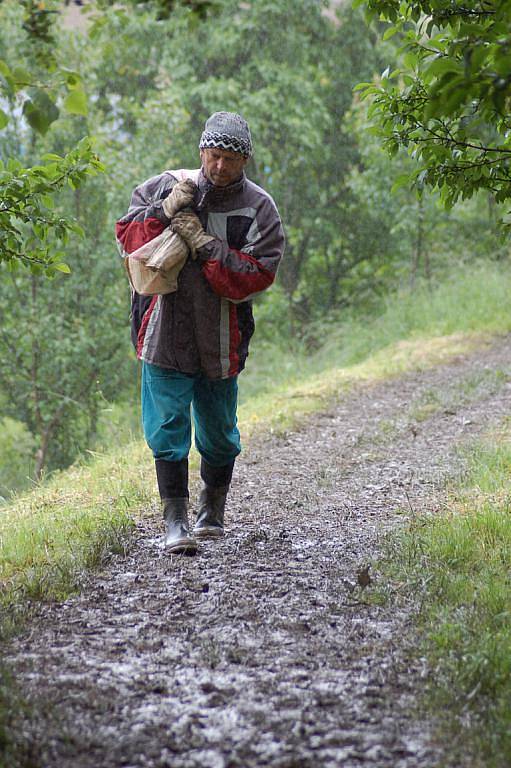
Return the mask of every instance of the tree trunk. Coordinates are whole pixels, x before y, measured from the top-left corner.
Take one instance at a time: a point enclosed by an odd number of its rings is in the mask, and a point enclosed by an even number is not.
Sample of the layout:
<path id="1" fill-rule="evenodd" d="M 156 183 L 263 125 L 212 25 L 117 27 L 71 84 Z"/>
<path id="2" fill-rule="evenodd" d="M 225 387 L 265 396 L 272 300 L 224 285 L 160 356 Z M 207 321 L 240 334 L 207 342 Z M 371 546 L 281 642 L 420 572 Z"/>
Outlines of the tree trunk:
<path id="1" fill-rule="evenodd" d="M 422 194 L 419 194 L 417 201 L 417 225 L 415 247 L 413 255 L 410 279 L 410 286 L 412 290 L 415 286 L 418 272 L 421 261 L 424 256 L 425 275 L 428 280 L 430 279 L 430 267 L 429 256 L 424 255 L 424 204 Z"/>
<path id="2" fill-rule="evenodd" d="M 43 432 L 41 436 L 41 443 L 35 454 L 35 465 L 34 472 L 35 480 L 38 481 L 42 480 L 43 471 L 46 465 L 48 449 L 50 442 L 51 435 L 53 430 L 52 425 L 49 425 Z"/>

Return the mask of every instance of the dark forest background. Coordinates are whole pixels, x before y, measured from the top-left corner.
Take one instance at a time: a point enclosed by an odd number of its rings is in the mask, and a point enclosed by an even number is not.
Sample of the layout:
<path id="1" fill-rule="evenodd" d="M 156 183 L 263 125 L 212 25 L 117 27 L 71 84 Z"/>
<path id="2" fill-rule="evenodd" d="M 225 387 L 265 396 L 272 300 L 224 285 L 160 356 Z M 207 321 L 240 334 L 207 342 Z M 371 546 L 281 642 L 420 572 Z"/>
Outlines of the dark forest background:
<path id="1" fill-rule="evenodd" d="M 483 191 L 447 212 L 435 194 L 418 184 L 391 191 L 396 180 L 410 171 L 416 161 L 406 149 L 389 157 L 368 117 L 368 105 L 353 88 L 360 82 L 378 82 L 398 61 L 399 34 L 383 42 L 380 22 L 366 23 L 361 9 L 306 0 L 260 0 L 256 2 L 176 3 L 76 4 L 2 1 L 0 5 L 0 72 L 6 84 L 0 110 L 0 152 L 3 180 L 23 167 L 55 162 L 47 175 L 60 173 L 60 159 L 86 137 L 93 137 L 93 147 L 84 146 L 58 195 L 37 197 L 55 219 L 79 224 L 69 233 L 33 219 L 31 234 L 45 240 L 52 267 L 8 257 L 0 263 L 0 495 L 6 497 L 90 452 L 104 450 L 138 429 L 137 364 L 129 341 L 129 287 L 114 241 L 114 222 L 126 211 L 134 185 L 166 168 L 197 167 L 199 137 L 206 117 L 219 108 L 241 112 L 251 125 L 255 149 L 247 174 L 274 196 L 284 220 L 288 244 L 277 285 L 257 303 L 257 344 L 267 344 L 269 361 L 279 359 L 279 350 L 295 351 L 297 358 L 311 354 L 350 316 L 375 317 L 393 292 L 405 290 L 410 293 L 462 273 L 477 263 L 493 264 L 507 260 L 507 248 L 498 231 L 499 205 L 490 191 Z M 94 163 L 96 154 L 104 167 L 82 182 Z M 256 390 L 258 370 L 252 370 L 251 388 Z M 2 246 L 15 249 L 15 233 Z"/>

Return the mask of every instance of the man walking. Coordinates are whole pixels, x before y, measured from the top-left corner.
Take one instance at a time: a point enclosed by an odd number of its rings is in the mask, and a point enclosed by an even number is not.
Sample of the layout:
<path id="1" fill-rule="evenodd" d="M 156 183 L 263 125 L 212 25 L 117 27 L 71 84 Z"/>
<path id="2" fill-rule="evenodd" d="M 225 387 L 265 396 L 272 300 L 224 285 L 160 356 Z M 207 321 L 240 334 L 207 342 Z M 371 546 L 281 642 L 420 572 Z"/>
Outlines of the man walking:
<path id="1" fill-rule="evenodd" d="M 253 151 L 249 126 L 239 114 L 217 111 L 207 121 L 199 143 L 201 168 L 196 170 L 167 171 L 144 182 L 135 189 L 127 215 L 118 222 L 115 234 L 125 253 L 129 255 L 158 236 L 169 226 L 185 240 L 190 253 L 179 272 L 176 292 L 152 296 L 132 295 L 132 337 L 142 364 L 142 416 L 145 437 L 154 457 L 166 531 L 165 542 L 170 552 L 195 554 L 198 539 L 223 536 L 224 511 L 235 460 L 241 449 L 237 421 L 237 376 L 244 367 L 254 326 L 251 299 L 273 283 L 284 246 L 283 228 L 274 202 L 266 192 L 245 177 L 244 168 Z M 191 533 L 188 520 L 188 455 L 191 444 L 191 418 L 193 414 L 195 443 L 201 457 L 200 473 L 203 483 L 196 522 Z"/>

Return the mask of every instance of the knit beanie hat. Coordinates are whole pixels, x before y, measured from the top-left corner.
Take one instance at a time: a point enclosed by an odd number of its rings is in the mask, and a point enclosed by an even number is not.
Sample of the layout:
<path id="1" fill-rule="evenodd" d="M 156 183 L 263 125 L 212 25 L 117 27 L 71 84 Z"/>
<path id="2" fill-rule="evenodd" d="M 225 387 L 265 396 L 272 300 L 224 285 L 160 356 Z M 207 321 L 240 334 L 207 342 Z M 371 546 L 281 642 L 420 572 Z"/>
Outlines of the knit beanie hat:
<path id="1" fill-rule="evenodd" d="M 205 128 L 202 134 L 199 145 L 199 149 L 218 148 L 239 153 L 247 158 L 251 156 L 252 152 L 252 144 L 250 130 L 248 124 L 240 114 L 222 111 L 215 113 L 209 117 L 205 124 Z"/>

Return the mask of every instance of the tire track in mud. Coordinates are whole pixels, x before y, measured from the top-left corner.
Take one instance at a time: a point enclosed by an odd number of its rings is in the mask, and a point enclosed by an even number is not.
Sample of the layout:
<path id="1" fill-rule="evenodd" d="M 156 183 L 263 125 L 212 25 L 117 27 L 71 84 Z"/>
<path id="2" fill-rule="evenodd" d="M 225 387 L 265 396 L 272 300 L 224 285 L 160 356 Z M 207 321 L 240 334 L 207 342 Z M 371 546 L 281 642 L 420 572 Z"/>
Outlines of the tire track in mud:
<path id="1" fill-rule="evenodd" d="M 461 357 L 442 367 L 358 390 L 296 431 L 252 444 L 239 461 L 228 508 L 225 540 L 201 544 L 198 557 L 167 556 L 161 545 L 161 522 L 155 510 L 141 521 L 127 557 L 116 557 L 103 572 L 92 576 L 82 594 L 61 604 L 39 607 L 27 631 L 4 650 L 21 688 L 35 705 L 36 716 L 18 722 L 31 766 L 87 768 L 257 768 L 335 768 L 433 768 L 442 757 L 439 748 L 431 743 L 431 725 L 414 714 L 414 703 L 426 670 L 406 659 L 406 645 L 413 637 L 413 610 L 367 605 L 353 586 L 358 568 L 378 556 L 384 535 L 405 518 L 395 510 L 435 505 L 435 496 L 445 478 L 461 467 L 453 448 L 507 415 L 511 404 L 511 340 L 507 338 L 476 354 Z M 430 403 L 433 392 L 435 405 L 421 421 L 416 418 L 423 404 Z"/>

